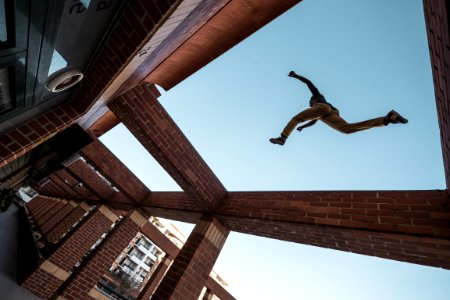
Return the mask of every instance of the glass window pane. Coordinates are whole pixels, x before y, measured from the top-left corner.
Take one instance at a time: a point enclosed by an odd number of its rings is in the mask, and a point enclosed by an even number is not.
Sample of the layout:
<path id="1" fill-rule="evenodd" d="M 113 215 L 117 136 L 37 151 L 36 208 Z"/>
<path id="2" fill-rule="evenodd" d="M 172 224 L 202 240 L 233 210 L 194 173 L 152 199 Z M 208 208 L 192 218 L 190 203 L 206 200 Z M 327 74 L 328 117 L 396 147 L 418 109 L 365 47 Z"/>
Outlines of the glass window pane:
<path id="1" fill-rule="evenodd" d="M 8 68 L 4 68 L 0 69 L 0 114 L 7 111 L 12 108 L 12 101 L 10 93 L 9 82 L 9 73 Z"/>
<path id="2" fill-rule="evenodd" d="M 6 20 L 5 5 L 4 1 L 0 0 L 0 43 L 7 41 L 7 31 Z"/>

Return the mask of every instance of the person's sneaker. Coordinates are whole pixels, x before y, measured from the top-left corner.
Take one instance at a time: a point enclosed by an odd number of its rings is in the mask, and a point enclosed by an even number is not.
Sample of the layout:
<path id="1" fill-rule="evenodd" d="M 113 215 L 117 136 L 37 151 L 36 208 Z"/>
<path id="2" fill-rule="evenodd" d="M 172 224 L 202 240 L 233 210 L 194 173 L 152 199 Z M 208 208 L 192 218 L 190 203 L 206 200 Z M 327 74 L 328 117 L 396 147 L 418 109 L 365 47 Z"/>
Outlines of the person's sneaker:
<path id="1" fill-rule="evenodd" d="M 271 138 L 270 141 L 271 143 L 280 145 L 284 145 L 285 143 L 285 139 L 281 138 L 283 137 L 280 137 L 276 138 Z"/>
<path id="2" fill-rule="evenodd" d="M 386 115 L 387 123 L 395 123 L 393 124 L 400 123 L 404 124 L 408 123 L 408 120 L 400 115 L 400 114 L 393 110 Z"/>

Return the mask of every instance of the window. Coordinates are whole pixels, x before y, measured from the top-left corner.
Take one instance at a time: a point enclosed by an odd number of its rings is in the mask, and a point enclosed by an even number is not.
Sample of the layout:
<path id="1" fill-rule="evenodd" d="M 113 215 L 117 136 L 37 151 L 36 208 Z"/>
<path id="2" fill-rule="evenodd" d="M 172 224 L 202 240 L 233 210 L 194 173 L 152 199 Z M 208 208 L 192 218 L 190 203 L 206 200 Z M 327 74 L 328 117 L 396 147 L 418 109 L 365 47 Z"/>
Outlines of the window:
<path id="1" fill-rule="evenodd" d="M 9 88 L 10 85 L 9 74 L 8 68 L 1 68 L 0 71 L 0 114 L 1 114 L 8 111 L 13 107 L 12 104 L 13 104 Z"/>
<path id="2" fill-rule="evenodd" d="M 139 266 L 136 263 L 128 259 L 126 259 L 121 265 L 122 268 L 127 268 L 131 271 L 133 271 Z"/>
<path id="3" fill-rule="evenodd" d="M 0 43 L 6 42 L 7 40 L 7 23 L 6 18 L 7 16 L 5 10 L 5 1 L 3 0 L 4 1 L 0 1 Z"/>
<path id="4" fill-rule="evenodd" d="M 141 246 L 148 250 L 153 246 L 153 244 L 145 239 L 140 239 L 137 244 L 140 246 Z"/>
<path id="5" fill-rule="evenodd" d="M 145 254 L 141 251 L 136 248 L 134 249 L 133 250 L 130 255 L 133 256 L 134 256 L 141 260 L 145 257 Z"/>
<path id="6" fill-rule="evenodd" d="M 140 277 L 141 275 L 142 279 L 146 279 L 145 278 L 148 274 L 149 273 L 144 270 L 142 270 L 140 274 Z"/>
<path id="7" fill-rule="evenodd" d="M 162 253 L 162 251 L 161 251 L 155 247 L 154 247 L 151 252 L 155 257 L 159 257 Z"/>
<path id="8" fill-rule="evenodd" d="M 0 49 L 6 49 L 14 46 L 14 18 L 15 20 L 14 6 L 15 4 L 11 1 L 0 0 Z"/>
<path id="9" fill-rule="evenodd" d="M 146 261 L 145 259 L 145 264 L 146 264 L 151 268 L 154 264 L 155 261 L 150 257 L 147 257 Z"/>

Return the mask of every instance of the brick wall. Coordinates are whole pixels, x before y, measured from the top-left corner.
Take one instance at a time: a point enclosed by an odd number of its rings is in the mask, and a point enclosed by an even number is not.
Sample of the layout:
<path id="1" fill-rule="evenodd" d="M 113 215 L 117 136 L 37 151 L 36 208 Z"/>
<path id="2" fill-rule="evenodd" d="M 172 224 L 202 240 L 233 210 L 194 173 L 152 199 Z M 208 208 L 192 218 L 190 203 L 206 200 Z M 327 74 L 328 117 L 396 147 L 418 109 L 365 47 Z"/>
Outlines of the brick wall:
<path id="1" fill-rule="evenodd" d="M 43 114 L 6 134 L 0 134 L 0 167 L 2 167 L 20 156 L 24 154 L 63 130 L 73 124 L 80 115 L 68 104 L 64 104 Z"/>
<path id="2" fill-rule="evenodd" d="M 212 211 L 216 209 L 220 202 L 227 195 L 224 187 L 187 139 L 153 94 L 152 87 L 145 84 L 141 84 L 128 91 L 109 104 L 109 107 L 114 113 L 149 152 L 180 186 L 185 191 L 197 201 L 198 205 Z"/>
<path id="3" fill-rule="evenodd" d="M 438 115 L 442 148 L 445 167 L 445 173 L 447 185 L 447 189 L 450 189 L 450 88 L 450 46 L 449 23 L 449 3 L 445 0 L 423 0 L 424 6 L 431 62 L 434 82 L 434 88 Z"/>

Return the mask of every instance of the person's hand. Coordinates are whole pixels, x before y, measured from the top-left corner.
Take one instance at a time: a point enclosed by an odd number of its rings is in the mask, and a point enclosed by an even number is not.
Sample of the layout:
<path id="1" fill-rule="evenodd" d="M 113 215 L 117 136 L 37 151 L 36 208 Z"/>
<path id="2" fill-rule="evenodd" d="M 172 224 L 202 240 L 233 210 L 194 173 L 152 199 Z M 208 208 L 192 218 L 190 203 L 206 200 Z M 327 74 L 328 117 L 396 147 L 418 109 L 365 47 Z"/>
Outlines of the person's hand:
<path id="1" fill-rule="evenodd" d="M 295 71 L 290 71 L 288 75 L 290 77 L 292 77 L 296 75 Z"/>

